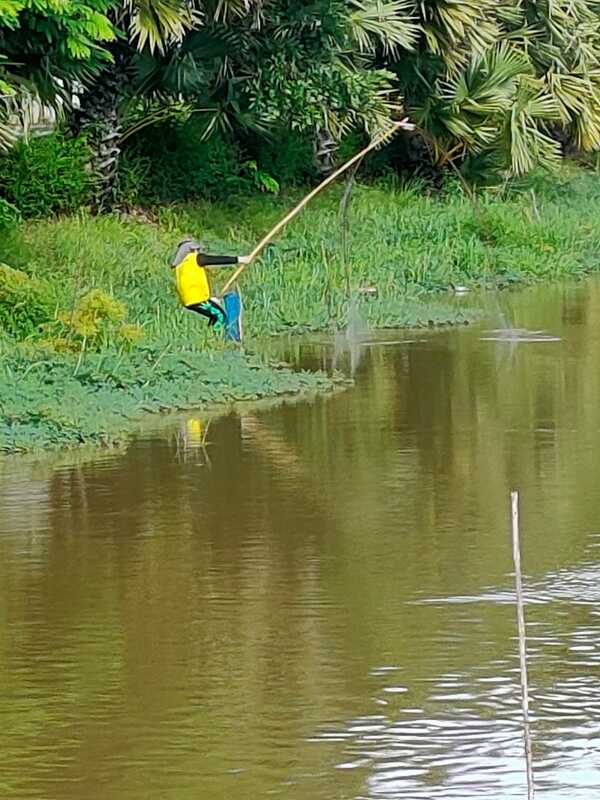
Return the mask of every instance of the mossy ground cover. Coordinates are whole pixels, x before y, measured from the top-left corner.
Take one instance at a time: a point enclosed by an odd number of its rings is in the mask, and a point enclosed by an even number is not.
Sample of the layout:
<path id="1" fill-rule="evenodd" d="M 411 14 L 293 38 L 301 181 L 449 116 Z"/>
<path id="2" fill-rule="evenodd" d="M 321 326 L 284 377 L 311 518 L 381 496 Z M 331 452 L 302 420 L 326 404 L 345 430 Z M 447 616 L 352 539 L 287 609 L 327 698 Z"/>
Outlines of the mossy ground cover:
<path id="1" fill-rule="evenodd" d="M 83 214 L 52 220 L 31 221 L 3 229 L 0 244 L 0 304 L 3 333 L 0 343 L 0 448 L 6 451 L 90 441 L 112 441 L 139 413 L 328 387 L 328 378 L 274 370 L 258 356 L 249 357 L 228 347 L 198 316 L 182 310 L 176 301 L 168 262 L 178 241 L 187 234 L 201 239 L 212 252 L 245 253 L 292 205 L 297 196 L 232 198 L 227 202 L 164 207 L 140 215 L 93 217 Z M 386 184 L 355 187 L 348 215 L 345 248 L 342 241 L 339 207 L 341 187 L 318 199 L 248 271 L 241 284 L 246 310 L 245 325 L 249 349 L 260 352 L 259 339 L 279 333 L 320 330 L 345 325 L 351 297 L 358 298 L 362 314 L 372 327 L 412 326 L 463 321 L 469 312 L 450 302 L 447 293 L 452 285 L 499 287 L 518 282 L 578 277 L 600 268 L 600 183 L 594 174 L 579 171 L 531 184 L 521 192 L 480 194 L 475 202 L 456 187 L 431 197 L 417 186 L 397 187 Z"/>

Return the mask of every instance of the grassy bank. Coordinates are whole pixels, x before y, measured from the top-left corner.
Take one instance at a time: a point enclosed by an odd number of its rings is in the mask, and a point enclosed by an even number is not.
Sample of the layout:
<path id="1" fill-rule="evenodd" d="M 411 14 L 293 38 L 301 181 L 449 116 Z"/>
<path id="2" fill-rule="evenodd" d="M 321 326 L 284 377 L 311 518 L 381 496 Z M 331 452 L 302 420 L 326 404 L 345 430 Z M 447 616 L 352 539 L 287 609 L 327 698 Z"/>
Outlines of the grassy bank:
<path id="1" fill-rule="evenodd" d="M 102 353 L 89 354 L 75 373 L 72 358 L 47 352 L 45 359 L 39 352 L 35 361 L 18 351 L 10 354 L 3 350 L 1 391 L 0 450 L 7 452 L 25 452 L 32 449 L 79 445 L 84 443 L 115 444 L 144 413 L 154 413 L 296 393 L 328 390 L 334 385 L 326 376 L 274 368 L 260 359 L 224 352 L 214 355 L 191 351 L 175 353 L 144 346 L 126 354 L 108 348 Z"/>
<path id="2" fill-rule="evenodd" d="M 94 218 L 84 215 L 57 220 L 25 223 L 0 235 L 0 261 L 21 272 L 4 271 L 0 279 L 0 321 L 5 331 L 0 342 L 0 449 L 8 450 L 84 441 L 110 440 L 123 432 L 141 412 L 272 395 L 329 386 L 325 376 L 294 375 L 229 350 L 198 317 L 178 308 L 167 263 L 179 238 L 189 233 L 204 240 L 213 252 L 245 252 L 290 207 L 295 197 L 232 198 L 228 203 L 161 208 L 143 215 Z M 341 187 L 317 200 L 247 274 L 242 284 L 246 308 L 246 329 L 251 349 L 264 336 L 282 332 L 324 329 L 346 321 L 349 289 L 375 288 L 377 295 L 359 295 L 363 314 L 374 327 L 418 325 L 461 320 L 463 312 L 448 302 L 446 292 L 452 284 L 495 287 L 517 282 L 578 276 L 600 268 L 600 184 L 595 175 L 579 172 L 505 196 L 482 194 L 475 204 L 456 188 L 433 198 L 414 188 L 397 189 L 384 185 L 355 188 L 348 217 L 347 255 L 344 259 L 338 213 Z"/>

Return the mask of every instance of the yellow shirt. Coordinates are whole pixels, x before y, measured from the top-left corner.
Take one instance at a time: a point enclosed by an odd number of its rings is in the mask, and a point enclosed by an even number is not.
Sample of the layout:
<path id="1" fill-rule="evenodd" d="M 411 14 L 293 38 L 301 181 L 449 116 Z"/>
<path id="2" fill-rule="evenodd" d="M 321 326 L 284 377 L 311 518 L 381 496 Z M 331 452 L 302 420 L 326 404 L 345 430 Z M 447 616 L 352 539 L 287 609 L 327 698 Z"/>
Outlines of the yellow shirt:
<path id="1" fill-rule="evenodd" d="M 206 270 L 198 265 L 196 252 L 192 252 L 185 257 L 175 269 L 177 291 L 181 301 L 184 306 L 188 306 L 204 302 L 210 298 L 210 288 L 207 275 Z"/>

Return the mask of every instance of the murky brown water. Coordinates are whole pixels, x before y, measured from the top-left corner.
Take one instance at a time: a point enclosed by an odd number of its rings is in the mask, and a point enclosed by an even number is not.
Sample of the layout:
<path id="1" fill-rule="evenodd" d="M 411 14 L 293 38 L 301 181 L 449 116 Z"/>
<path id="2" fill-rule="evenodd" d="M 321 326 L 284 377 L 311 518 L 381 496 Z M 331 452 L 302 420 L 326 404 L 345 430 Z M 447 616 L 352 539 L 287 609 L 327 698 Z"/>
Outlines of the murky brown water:
<path id="1" fill-rule="evenodd" d="M 400 344 L 362 347 L 356 389 L 328 398 L 215 420 L 202 450 L 203 419 L 194 417 L 138 439 L 129 449 L 77 465 L 10 465 L 0 483 L 0 795 L 3 800 L 256 800 L 273 796 L 293 800 L 393 800 L 525 797 L 507 495 L 514 486 L 521 490 L 536 771 L 541 798 L 591 800 L 600 795 L 600 286 L 538 290 L 487 300 L 489 317 L 483 326 L 426 335 L 388 335 Z M 295 345 L 308 365 L 331 360 L 331 345 Z M 562 341 L 530 341 L 540 330 Z M 488 331 L 507 327 L 524 329 L 513 335 Z"/>

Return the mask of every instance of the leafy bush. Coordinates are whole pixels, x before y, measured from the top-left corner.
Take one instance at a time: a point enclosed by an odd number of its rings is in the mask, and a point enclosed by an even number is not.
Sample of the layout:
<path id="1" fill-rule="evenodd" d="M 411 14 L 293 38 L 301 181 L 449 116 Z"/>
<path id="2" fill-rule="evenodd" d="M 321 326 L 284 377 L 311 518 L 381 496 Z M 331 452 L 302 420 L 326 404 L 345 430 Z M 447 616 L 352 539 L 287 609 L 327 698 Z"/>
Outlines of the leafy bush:
<path id="1" fill-rule="evenodd" d="M 0 229 L 9 227 L 15 224 L 19 221 L 20 215 L 18 209 L 13 205 L 0 197 Z"/>
<path id="2" fill-rule="evenodd" d="M 89 291 L 81 298 L 72 312 L 65 312 L 58 315 L 58 320 L 66 336 L 57 338 L 54 343 L 61 343 L 59 349 L 69 349 L 69 342 L 85 344 L 92 349 L 99 349 L 102 345 L 115 344 L 133 344 L 141 339 L 143 331 L 139 326 L 126 323 L 127 308 L 125 304 L 115 298 L 111 294 L 97 288 Z"/>
<path id="3" fill-rule="evenodd" d="M 35 332 L 40 326 L 50 318 L 51 312 L 51 304 L 43 285 L 22 271 L 16 270 L 4 264 L 0 264 L 0 328 L 7 333 L 18 338 L 22 338 Z"/>
<path id="4" fill-rule="evenodd" d="M 256 161 L 252 160 L 242 164 L 243 175 L 251 180 L 255 189 L 271 194 L 278 194 L 280 190 L 280 184 L 272 175 L 265 171 L 260 169 Z"/>
<path id="5" fill-rule="evenodd" d="M 242 159 L 238 146 L 220 135 L 213 135 L 207 140 L 202 139 L 203 128 L 195 120 L 186 123 L 170 122 L 163 125 L 149 128 L 138 134 L 124 152 L 120 169 L 120 199 L 129 202 L 153 203 L 180 201 L 203 198 L 208 199 L 222 199 L 232 192 L 252 186 L 253 180 L 242 176 Z"/>
<path id="6" fill-rule="evenodd" d="M 319 177 L 314 161 L 313 144 L 310 137 L 294 131 L 278 130 L 272 138 L 254 140 L 247 143 L 247 149 L 255 154 L 259 168 L 274 178 L 284 187 L 304 186 L 315 182 Z M 401 170 L 403 155 L 398 153 L 398 148 L 404 144 L 404 137 L 396 137 L 392 143 L 369 154 L 360 165 L 360 175 L 361 179 L 387 176 Z M 340 141 L 335 153 L 335 165 L 338 166 L 352 157 L 370 142 L 367 135 L 356 130 L 345 135 Z"/>
<path id="7" fill-rule="evenodd" d="M 8 153 L 0 158 L 0 197 L 17 208 L 25 218 L 39 218 L 59 213 L 73 212 L 89 201 L 92 179 L 88 169 L 89 151 L 84 138 L 69 138 L 59 132 L 46 136 L 34 138 L 29 142 L 21 141 Z"/>
<path id="8" fill-rule="evenodd" d="M 278 130 L 270 139 L 260 139 L 251 144 L 251 149 L 255 150 L 259 168 L 275 178 L 282 186 L 294 186 L 303 185 L 315 179 L 317 174 L 313 160 L 313 150 L 310 138 L 293 131 Z"/>

